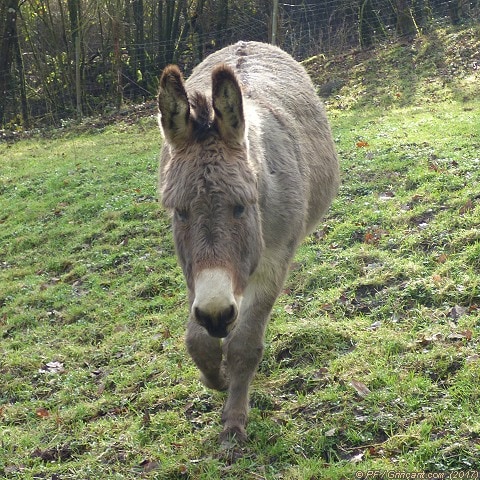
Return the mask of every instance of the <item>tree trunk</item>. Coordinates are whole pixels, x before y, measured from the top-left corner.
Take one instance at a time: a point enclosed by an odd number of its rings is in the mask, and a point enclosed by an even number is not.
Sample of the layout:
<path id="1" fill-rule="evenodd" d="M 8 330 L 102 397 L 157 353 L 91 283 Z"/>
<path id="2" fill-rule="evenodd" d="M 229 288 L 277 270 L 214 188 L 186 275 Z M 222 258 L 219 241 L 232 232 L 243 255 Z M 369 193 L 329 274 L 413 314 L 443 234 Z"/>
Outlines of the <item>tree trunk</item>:
<path id="1" fill-rule="evenodd" d="M 229 11 L 228 4 L 228 0 L 219 0 L 216 15 L 216 47 L 219 48 L 223 47 L 226 42 L 226 36 L 223 32 L 226 30 L 228 22 Z"/>
<path id="2" fill-rule="evenodd" d="M 378 17 L 378 8 L 376 9 L 374 5 L 374 0 L 363 0 L 360 6 L 359 15 L 359 40 L 362 48 L 367 48 L 373 44 L 376 37 L 383 35 L 383 28 Z"/>
<path id="3" fill-rule="evenodd" d="M 11 80 L 11 72 L 15 39 L 17 13 L 18 9 L 18 0 L 7 0 L 0 12 L 4 14 L 5 21 L 0 32 L 4 32 L 0 40 L 0 125 L 5 124 L 5 109 L 7 104 L 9 87 Z"/>
<path id="4" fill-rule="evenodd" d="M 26 84 L 24 70 L 24 66 L 20 48 L 19 37 L 18 32 L 15 25 L 15 32 L 14 51 L 15 61 L 17 68 L 19 78 L 20 88 L 21 105 L 22 115 L 22 124 L 25 129 L 28 129 L 30 126 L 30 121 L 29 117 L 28 104 L 26 92 Z"/>
<path id="5" fill-rule="evenodd" d="M 135 36 L 134 59 L 136 81 L 142 88 L 146 88 L 146 62 L 145 45 L 144 22 L 144 5 L 143 0 L 132 0 L 133 12 L 133 18 L 135 26 Z"/>
<path id="6" fill-rule="evenodd" d="M 396 30 L 398 35 L 403 36 L 412 36 L 417 33 L 417 29 L 415 21 L 413 15 L 413 6 L 411 5 L 409 0 L 396 0 L 396 9 L 397 15 Z"/>
<path id="7" fill-rule="evenodd" d="M 413 16 L 417 29 L 423 32 L 424 32 L 429 22 L 428 22 L 431 16 L 431 8 L 429 0 L 415 0 L 413 3 Z"/>
<path id="8" fill-rule="evenodd" d="M 71 83 L 75 86 L 75 99 L 76 110 L 79 117 L 82 117 L 82 108 L 81 101 L 82 95 L 81 88 L 82 90 L 81 79 L 81 43 L 80 20 L 80 0 L 68 0 L 68 7 L 71 27 L 72 49 L 73 54 L 72 63 L 75 66 L 70 76 L 75 80 Z"/>
<path id="9" fill-rule="evenodd" d="M 80 0 L 68 0 L 68 5 L 69 15 L 71 28 L 72 52 L 74 49 L 77 35 L 79 35 L 80 17 Z"/>
<path id="10" fill-rule="evenodd" d="M 448 2 L 449 8 L 449 12 L 451 20 L 453 25 L 460 24 L 462 20 L 466 17 L 470 8 L 470 2 L 467 0 L 449 0 Z"/>
<path id="11" fill-rule="evenodd" d="M 164 14 L 163 1 L 159 0 L 158 5 L 158 9 L 156 13 L 157 18 L 158 42 L 158 51 L 157 53 L 159 62 L 161 67 L 165 66 L 165 43 L 164 45 L 165 39 L 164 18 Z"/>
<path id="12" fill-rule="evenodd" d="M 113 64 L 115 83 L 115 103 L 117 110 L 121 110 L 120 109 L 123 103 L 122 71 L 121 50 L 120 44 L 121 38 L 121 22 L 116 16 L 112 16 L 112 31 L 114 50 Z M 121 12 L 117 12 L 113 15 L 117 15 Z"/>
<path id="13" fill-rule="evenodd" d="M 172 54 L 170 62 L 176 62 L 178 57 L 178 53 L 179 41 L 182 35 L 182 28 L 180 22 L 181 12 L 185 13 L 184 10 L 186 7 L 186 0 L 178 0 L 177 4 L 174 0 L 173 0 L 174 8 L 174 14 L 172 27 L 171 34 Z"/>

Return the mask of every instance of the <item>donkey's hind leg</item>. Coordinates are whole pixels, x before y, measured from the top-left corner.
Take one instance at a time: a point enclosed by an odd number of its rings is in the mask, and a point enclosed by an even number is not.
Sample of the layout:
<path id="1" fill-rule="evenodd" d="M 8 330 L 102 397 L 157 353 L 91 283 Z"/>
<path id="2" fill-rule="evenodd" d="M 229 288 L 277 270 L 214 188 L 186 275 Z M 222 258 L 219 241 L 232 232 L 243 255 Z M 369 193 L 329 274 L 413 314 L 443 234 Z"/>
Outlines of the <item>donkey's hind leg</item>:
<path id="1" fill-rule="evenodd" d="M 190 318 L 187 328 L 186 339 L 186 343 L 188 351 L 193 360 L 202 373 L 201 380 L 208 388 L 212 388 L 218 390 L 227 390 L 228 384 L 222 364 L 222 349 L 221 340 L 210 336 L 204 328 L 197 323 L 194 319 Z"/>

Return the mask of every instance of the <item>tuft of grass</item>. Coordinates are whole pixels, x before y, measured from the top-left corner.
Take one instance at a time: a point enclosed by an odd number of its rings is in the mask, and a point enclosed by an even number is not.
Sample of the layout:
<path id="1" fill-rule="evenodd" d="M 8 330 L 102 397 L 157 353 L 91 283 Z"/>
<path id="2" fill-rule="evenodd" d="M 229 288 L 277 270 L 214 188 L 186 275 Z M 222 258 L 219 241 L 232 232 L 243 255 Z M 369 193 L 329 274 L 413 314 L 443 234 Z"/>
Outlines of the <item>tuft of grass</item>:
<path id="1" fill-rule="evenodd" d="M 204 389 L 182 343 L 187 312 L 185 284 L 174 256 L 169 220 L 156 201 L 156 177 L 159 136 L 154 120 L 148 117 L 134 125 L 117 124 L 96 132 L 74 132 L 52 139 L 33 138 L 0 146 L 0 476 L 9 479 L 57 478 L 66 479 L 106 478 L 279 479 L 353 478 L 356 471 L 463 471 L 479 469 L 480 439 L 479 389 L 480 277 L 479 113 L 478 70 L 469 69 L 467 53 L 474 52 L 477 28 L 437 32 L 406 45 L 389 45 L 356 59 L 341 89 L 327 103 L 341 161 L 344 184 L 325 222 L 301 245 L 282 295 L 275 305 L 267 333 L 265 354 L 252 388 L 249 439 L 245 447 L 220 450 L 217 443 L 224 394 Z M 345 58 L 332 59 L 326 67 L 310 64 L 319 77 L 337 74 Z M 444 66 L 460 65 L 445 83 Z"/>

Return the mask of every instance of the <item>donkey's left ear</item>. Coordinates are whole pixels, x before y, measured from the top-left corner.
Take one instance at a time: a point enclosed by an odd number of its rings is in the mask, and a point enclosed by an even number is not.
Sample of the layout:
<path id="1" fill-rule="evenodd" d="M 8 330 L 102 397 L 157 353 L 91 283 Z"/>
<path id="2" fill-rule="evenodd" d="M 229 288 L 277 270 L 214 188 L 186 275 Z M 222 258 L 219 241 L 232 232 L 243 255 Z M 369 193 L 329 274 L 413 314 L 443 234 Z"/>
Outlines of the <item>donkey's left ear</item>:
<path id="1" fill-rule="evenodd" d="M 215 121 L 222 138 L 227 144 L 240 145 L 244 142 L 245 128 L 245 122 L 243 110 L 243 101 L 241 88 L 235 75 L 232 69 L 225 65 L 220 65 L 213 70 L 212 75 L 212 101 L 215 114 Z"/>

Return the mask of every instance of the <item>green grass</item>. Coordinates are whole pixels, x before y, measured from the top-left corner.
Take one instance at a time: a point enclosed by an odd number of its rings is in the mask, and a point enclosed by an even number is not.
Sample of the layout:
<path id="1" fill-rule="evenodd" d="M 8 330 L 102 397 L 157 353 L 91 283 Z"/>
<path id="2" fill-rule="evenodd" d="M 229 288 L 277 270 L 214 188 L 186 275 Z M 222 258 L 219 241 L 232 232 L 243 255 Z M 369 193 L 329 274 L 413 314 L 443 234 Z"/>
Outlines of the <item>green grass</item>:
<path id="1" fill-rule="evenodd" d="M 342 165 L 343 185 L 326 221 L 301 247 L 268 329 L 265 354 L 252 388 L 248 445 L 223 451 L 217 445 L 224 395 L 204 389 L 182 343 L 187 310 L 184 280 L 175 260 L 168 219 L 156 201 L 156 168 L 160 141 L 154 119 L 148 117 L 134 125 L 118 124 L 96 132 L 72 133 L 51 139 L 34 138 L 0 146 L 0 475 L 8 479 L 177 479 L 347 479 L 360 470 L 431 472 L 479 469 L 480 447 L 480 193 L 480 115 L 479 74 L 457 50 L 473 44 L 476 30 L 441 32 L 417 40 L 415 45 L 393 45 L 371 52 L 346 71 L 345 58 L 329 60 L 330 71 L 316 67 L 318 80 L 343 75 L 343 87 L 326 100 Z M 450 67 L 459 64 L 453 77 L 437 61 L 439 54 Z M 414 91 L 409 88 L 412 61 L 416 66 Z"/>

